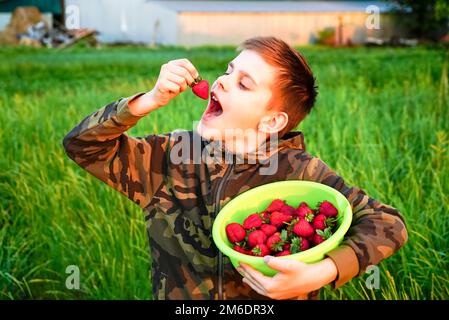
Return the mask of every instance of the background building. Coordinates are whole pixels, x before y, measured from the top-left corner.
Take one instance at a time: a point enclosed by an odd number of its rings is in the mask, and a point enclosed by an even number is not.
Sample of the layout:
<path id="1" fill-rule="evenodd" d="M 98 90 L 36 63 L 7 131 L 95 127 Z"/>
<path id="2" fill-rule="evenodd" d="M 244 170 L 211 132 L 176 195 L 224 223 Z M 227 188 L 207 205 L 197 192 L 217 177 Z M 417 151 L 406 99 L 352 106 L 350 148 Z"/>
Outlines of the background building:
<path id="1" fill-rule="evenodd" d="M 130 0 L 80 0 L 50 1 L 0 0 L 0 11 L 7 11 L 15 5 L 29 4 L 38 6 L 41 11 L 58 15 L 64 22 L 74 13 L 79 14 L 79 28 L 95 28 L 99 33 L 98 39 L 103 42 L 127 42 L 151 44 L 178 45 L 189 46 L 211 44 L 227 44 L 234 45 L 249 37 L 257 35 L 275 35 L 295 45 L 302 45 L 314 43 L 328 31 L 333 30 L 338 44 L 363 43 L 367 37 L 389 38 L 394 35 L 401 35 L 400 26 L 394 24 L 389 14 L 390 4 L 384 1 L 212 1 L 196 1 L 186 0 L 182 1 Z M 380 29 L 368 29 L 365 23 L 369 15 L 366 11 L 369 6 L 375 6 L 380 12 Z M 8 21 L 4 13 L 0 21 Z"/>

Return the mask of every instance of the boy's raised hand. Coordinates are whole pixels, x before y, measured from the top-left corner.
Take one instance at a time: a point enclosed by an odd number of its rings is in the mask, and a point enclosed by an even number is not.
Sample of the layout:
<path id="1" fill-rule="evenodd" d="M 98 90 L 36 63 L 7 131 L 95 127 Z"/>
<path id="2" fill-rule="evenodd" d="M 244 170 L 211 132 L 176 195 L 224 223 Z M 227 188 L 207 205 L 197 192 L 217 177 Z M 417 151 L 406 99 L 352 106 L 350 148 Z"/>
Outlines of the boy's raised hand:
<path id="1" fill-rule="evenodd" d="M 176 60 L 172 60 L 167 63 L 162 65 L 158 79 L 153 89 L 149 92 L 132 101 L 129 105 L 130 112 L 135 115 L 145 115 L 154 110 L 166 105 L 174 98 L 189 87 L 199 75 L 198 71 L 188 59 L 178 59 Z"/>

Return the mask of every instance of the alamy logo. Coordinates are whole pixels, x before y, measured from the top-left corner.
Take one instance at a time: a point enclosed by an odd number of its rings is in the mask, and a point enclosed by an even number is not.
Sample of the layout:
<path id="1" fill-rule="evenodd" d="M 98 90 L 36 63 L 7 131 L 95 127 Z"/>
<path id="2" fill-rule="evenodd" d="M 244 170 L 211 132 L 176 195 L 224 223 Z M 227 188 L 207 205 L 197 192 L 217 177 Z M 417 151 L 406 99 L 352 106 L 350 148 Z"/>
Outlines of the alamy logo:
<path id="1" fill-rule="evenodd" d="M 70 265 L 66 267 L 65 273 L 70 275 L 66 278 L 66 280 L 65 284 L 67 289 L 72 290 L 79 290 L 80 288 L 80 271 L 78 266 L 74 265 Z"/>

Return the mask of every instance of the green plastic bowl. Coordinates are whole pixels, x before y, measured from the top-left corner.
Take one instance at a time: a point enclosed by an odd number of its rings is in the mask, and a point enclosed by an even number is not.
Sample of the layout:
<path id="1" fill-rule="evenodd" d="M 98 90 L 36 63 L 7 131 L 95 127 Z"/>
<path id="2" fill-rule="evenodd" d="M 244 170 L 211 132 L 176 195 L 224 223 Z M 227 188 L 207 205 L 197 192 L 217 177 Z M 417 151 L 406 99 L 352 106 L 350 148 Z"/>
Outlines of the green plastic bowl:
<path id="1" fill-rule="evenodd" d="M 212 235 L 214 241 L 219 250 L 229 257 L 234 267 L 238 267 L 240 261 L 253 267 L 257 270 L 268 276 L 274 276 L 278 271 L 270 268 L 264 262 L 262 257 L 256 257 L 243 254 L 233 250 L 233 245 L 227 238 L 225 228 L 227 224 L 234 222 L 242 224 L 245 218 L 253 213 L 262 211 L 275 199 L 280 199 L 285 200 L 287 204 L 296 208 L 301 202 L 306 201 L 314 210 L 317 203 L 326 200 L 330 201 L 338 210 L 339 214 L 337 222 L 338 227 L 336 232 L 328 239 L 313 248 L 295 254 L 279 257 L 283 259 L 293 259 L 308 263 L 314 263 L 324 259 L 325 254 L 339 246 L 350 226 L 352 219 L 352 214 L 351 205 L 344 195 L 335 189 L 323 184 L 308 181 L 292 180 L 271 183 L 256 187 L 240 194 L 226 204 L 218 214 L 213 224 Z"/>

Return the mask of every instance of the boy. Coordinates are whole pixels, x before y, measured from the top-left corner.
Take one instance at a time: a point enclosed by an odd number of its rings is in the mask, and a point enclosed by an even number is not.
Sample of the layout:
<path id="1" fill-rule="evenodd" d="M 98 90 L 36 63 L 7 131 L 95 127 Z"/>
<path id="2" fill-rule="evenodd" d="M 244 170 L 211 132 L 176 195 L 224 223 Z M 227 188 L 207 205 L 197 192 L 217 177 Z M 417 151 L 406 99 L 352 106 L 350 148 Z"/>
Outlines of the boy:
<path id="1" fill-rule="evenodd" d="M 336 289 L 363 272 L 370 265 L 376 264 L 396 252 L 407 240 L 407 233 L 403 219 L 397 209 L 371 198 L 358 188 L 349 186 L 322 161 L 306 152 L 302 132 L 291 132 L 312 109 L 317 94 L 313 74 L 304 58 L 283 41 L 272 37 L 255 37 L 241 43 L 239 54 L 228 66 L 228 70 L 213 83 L 208 106 L 195 131 L 178 131 L 141 138 L 129 137 L 125 132 L 152 111 L 163 106 L 189 87 L 200 74 L 187 59 L 174 60 L 163 65 L 155 86 L 150 92 L 138 94 L 109 104 L 86 118 L 65 137 L 63 143 L 68 156 L 80 166 L 129 198 L 144 209 L 152 258 L 152 275 L 153 295 L 155 299 L 284 299 L 313 298 L 321 287 L 331 283 Z M 292 260 L 266 256 L 266 264 L 280 272 L 274 277 L 266 277 L 243 263 L 239 269 L 245 276 L 241 276 L 214 245 L 211 234 L 214 217 L 229 200 L 248 189 L 271 182 L 290 179 L 315 181 L 335 188 L 347 197 L 353 210 L 353 222 L 342 244 L 322 261 L 314 264 L 305 264 Z M 200 159 L 194 146 L 199 142 Z"/>

